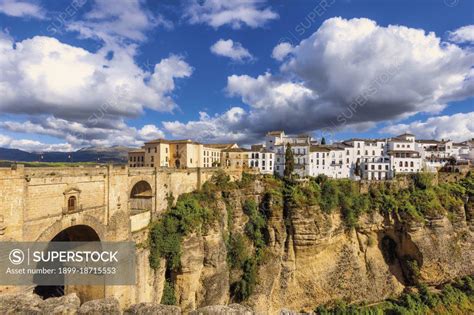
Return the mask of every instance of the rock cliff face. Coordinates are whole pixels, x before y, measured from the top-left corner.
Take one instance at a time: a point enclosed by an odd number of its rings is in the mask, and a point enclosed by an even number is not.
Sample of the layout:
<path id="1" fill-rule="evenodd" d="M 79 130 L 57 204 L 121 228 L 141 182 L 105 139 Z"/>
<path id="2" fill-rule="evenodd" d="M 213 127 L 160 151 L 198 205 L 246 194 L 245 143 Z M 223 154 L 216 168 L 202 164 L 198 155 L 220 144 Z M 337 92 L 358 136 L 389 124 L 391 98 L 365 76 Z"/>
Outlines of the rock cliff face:
<path id="1" fill-rule="evenodd" d="M 97 311 L 110 313 L 141 314 L 176 314 L 192 312 L 193 314 L 278 314 L 283 309 L 311 311 L 319 304 L 340 299 L 350 302 L 376 302 L 400 294 L 406 287 L 414 284 L 415 279 L 431 285 L 436 285 L 460 276 L 474 275 L 474 200 L 468 199 L 448 216 L 438 215 L 428 219 L 423 223 L 408 223 L 396 216 L 386 214 L 382 215 L 377 211 L 367 212 L 360 217 L 356 228 L 348 228 L 337 209 L 329 213 L 321 210 L 319 205 L 286 205 L 280 200 L 267 198 L 268 187 L 259 179 L 242 188 L 228 190 L 225 194 L 218 190 L 214 192 L 215 219 L 210 226 L 186 236 L 181 245 L 181 267 L 170 275 L 178 307 L 160 305 L 165 281 L 164 260 L 158 269 L 152 271 L 147 262 L 149 250 L 143 246 L 137 257 L 148 276 L 138 279 L 137 294 L 152 303 L 142 303 L 131 306 L 126 310 L 120 310 L 117 302 L 112 299 L 87 302 L 81 305 L 76 295 L 43 301 L 34 295 L 0 296 L 0 313 L 22 311 L 38 314 L 91 314 Z M 228 256 L 230 236 L 247 234 L 247 225 L 252 219 L 244 209 L 247 200 L 252 200 L 259 204 L 267 203 L 265 210 L 265 242 L 264 255 L 257 267 L 257 279 L 255 287 L 249 297 L 243 301 L 238 301 L 232 295 L 233 285 L 243 276 L 244 270 L 231 265 Z M 256 246 L 250 239 L 243 249 L 245 255 L 255 255 Z"/>
<path id="2" fill-rule="evenodd" d="M 251 297 L 244 303 L 256 311 L 266 313 L 276 313 L 283 308 L 309 311 L 319 304 L 338 299 L 354 302 L 359 301 L 374 302 L 400 294 L 405 287 L 411 284 L 409 262 L 416 262 L 419 279 L 429 284 L 438 284 L 459 276 L 474 274 L 473 224 L 472 219 L 473 205 L 472 201 L 453 218 L 438 217 L 421 226 L 403 224 L 391 217 L 384 217 L 375 212 L 361 217 L 357 229 L 346 229 L 337 210 L 327 215 L 317 206 L 294 207 L 289 214 L 285 214 L 282 206 L 272 205 L 268 214 L 267 255 L 258 268 L 258 283 Z M 184 241 L 182 261 L 182 272 L 176 275 L 176 288 L 179 305 L 186 311 L 210 305 L 232 303 L 229 287 L 240 271 L 228 271 L 226 241 L 230 232 L 242 234 L 248 218 L 241 209 L 244 200 L 252 199 L 261 202 L 263 190 L 258 181 L 245 190 L 233 190 L 225 203 L 221 198 L 218 205 L 220 217 L 217 223 L 202 236 L 194 235 L 188 236 Z"/>

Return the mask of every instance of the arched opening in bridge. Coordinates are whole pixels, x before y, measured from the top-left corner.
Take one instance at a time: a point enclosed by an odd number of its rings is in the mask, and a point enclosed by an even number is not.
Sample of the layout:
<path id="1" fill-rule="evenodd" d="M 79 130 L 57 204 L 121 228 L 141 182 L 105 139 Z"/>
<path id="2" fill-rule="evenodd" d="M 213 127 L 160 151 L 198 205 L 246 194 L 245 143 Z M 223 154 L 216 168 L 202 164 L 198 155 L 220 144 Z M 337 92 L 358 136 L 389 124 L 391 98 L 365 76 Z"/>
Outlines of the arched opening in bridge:
<path id="1" fill-rule="evenodd" d="M 34 288 L 34 293 L 35 293 L 45 299 L 52 297 L 56 297 L 75 292 L 82 302 L 95 299 L 103 298 L 105 297 L 104 290 L 105 289 L 104 285 L 49 285 L 47 286 L 39 285 Z M 65 229 L 52 238 L 50 242 L 100 242 L 100 237 L 94 229 L 86 225 L 76 225 Z"/>
<path id="2" fill-rule="evenodd" d="M 153 192 L 151 186 L 148 182 L 142 180 L 136 183 L 132 188 L 129 201 L 130 201 L 130 214 L 132 215 L 152 210 L 153 202 Z"/>

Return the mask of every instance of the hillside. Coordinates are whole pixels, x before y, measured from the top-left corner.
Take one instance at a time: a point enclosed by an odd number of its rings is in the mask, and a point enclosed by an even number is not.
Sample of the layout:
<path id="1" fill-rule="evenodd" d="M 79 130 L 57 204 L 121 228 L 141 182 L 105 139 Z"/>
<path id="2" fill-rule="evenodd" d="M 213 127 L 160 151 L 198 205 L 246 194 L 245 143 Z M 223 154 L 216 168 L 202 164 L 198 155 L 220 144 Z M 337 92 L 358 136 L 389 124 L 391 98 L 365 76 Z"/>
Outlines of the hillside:
<path id="1" fill-rule="evenodd" d="M 107 162 L 116 163 L 126 163 L 127 153 L 130 148 L 119 146 L 115 146 L 111 147 L 93 147 L 83 148 L 79 150 L 70 152 L 28 152 L 16 149 L 0 148 L 0 160 L 23 162 L 92 162 L 109 163 Z"/>

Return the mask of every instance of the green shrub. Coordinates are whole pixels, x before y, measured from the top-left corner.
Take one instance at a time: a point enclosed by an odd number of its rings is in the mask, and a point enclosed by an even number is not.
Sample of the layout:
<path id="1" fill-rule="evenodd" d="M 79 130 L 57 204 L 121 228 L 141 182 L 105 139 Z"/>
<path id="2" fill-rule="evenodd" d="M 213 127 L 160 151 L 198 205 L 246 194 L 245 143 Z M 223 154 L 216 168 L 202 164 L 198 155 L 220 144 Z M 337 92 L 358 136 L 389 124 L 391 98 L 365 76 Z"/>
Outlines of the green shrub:
<path id="1" fill-rule="evenodd" d="M 228 251 L 228 259 L 230 267 L 235 269 L 239 269 L 243 267 L 244 263 L 249 256 L 249 247 L 245 240 L 244 236 L 240 234 L 232 236 L 229 242 Z"/>
<path id="2" fill-rule="evenodd" d="M 243 274 L 240 280 L 233 284 L 231 290 L 234 297 L 238 302 L 243 301 L 248 299 L 253 292 L 255 287 L 257 283 L 257 261 L 253 258 L 248 258 L 244 263 L 242 270 Z"/>
<path id="3" fill-rule="evenodd" d="M 356 305 L 349 305 L 342 301 L 335 301 L 331 307 L 325 306 L 318 306 L 315 310 L 315 314 L 362 314 L 366 315 L 371 314 L 387 314 L 414 315 L 435 314 L 439 315 L 450 314 L 472 314 L 474 311 L 474 297 L 473 292 L 466 288 L 466 282 L 473 280 L 469 276 L 449 284 L 444 285 L 441 293 L 437 293 L 431 292 L 427 286 L 422 284 L 418 285 L 418 293 L 404 293 L 397 299 L 388 300 L 372 306 Z"/>
<path id="4" fill-rule="evenodd" d="M 262 251 L 265 246 L 266 221 L 264 217 L 257 207 L 256 201 L 252 200 L 247 200 L 244 202 L 243 209 L 244 213 L 249 217 L 249 219 L 245 226 L 245 232 L 247 236 L 254 244 L 256 251 L 257 257 L 260 257 Z"/>
<path id="5" fill-rule="evenodd" d="M 415 174 L 414 175 L 413 173 L 412 178 L 415 188 L 420 189 L 425 189 L 431 187 L 434 177 L 434 175 L 430 173 L 424 172 L 420 172 Z"/>
<path id="6" fill-rule="evenodd" d="M 174 286 L 171 281 L 166 280 L 164 286 L 162 298 L 161 300 L 161 304 L 168 305 L 176 305 L 176 299 L 175 295 Z"/>
<path id="7" fill-rule="evenodd" d="M 320 205 L 321 209 L 327 213 L 330 213 L 333 209 L 337 207 L 339 200 L 338 198 L 339 192 L 338 188 L 336 184 L 333 180 L 328 180 L 323 183 L 322 182 L 321 191 L 321 198 Z"/>

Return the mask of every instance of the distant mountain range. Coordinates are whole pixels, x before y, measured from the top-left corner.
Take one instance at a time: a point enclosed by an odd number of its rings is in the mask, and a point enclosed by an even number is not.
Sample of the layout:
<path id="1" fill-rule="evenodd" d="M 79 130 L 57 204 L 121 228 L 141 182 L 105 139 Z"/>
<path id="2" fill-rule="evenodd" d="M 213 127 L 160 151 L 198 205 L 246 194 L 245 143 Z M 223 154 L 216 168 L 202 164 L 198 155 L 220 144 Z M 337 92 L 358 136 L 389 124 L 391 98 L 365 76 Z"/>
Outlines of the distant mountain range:
<path id="1" fill-rule="evenodd" d="M 104 163 L 108 162 L 117 163 L 126 163 L 127 159 L 127 153 L 131 148 L 120 146 L 113 146 L 111 147 L 88 147 L 72 152 L 28 152 L 16 149 L 0 148 L 0 160 L 16 161 L 21 162 L 34 162 L 38 161 L 43 162 L 99 162 Z"/>

